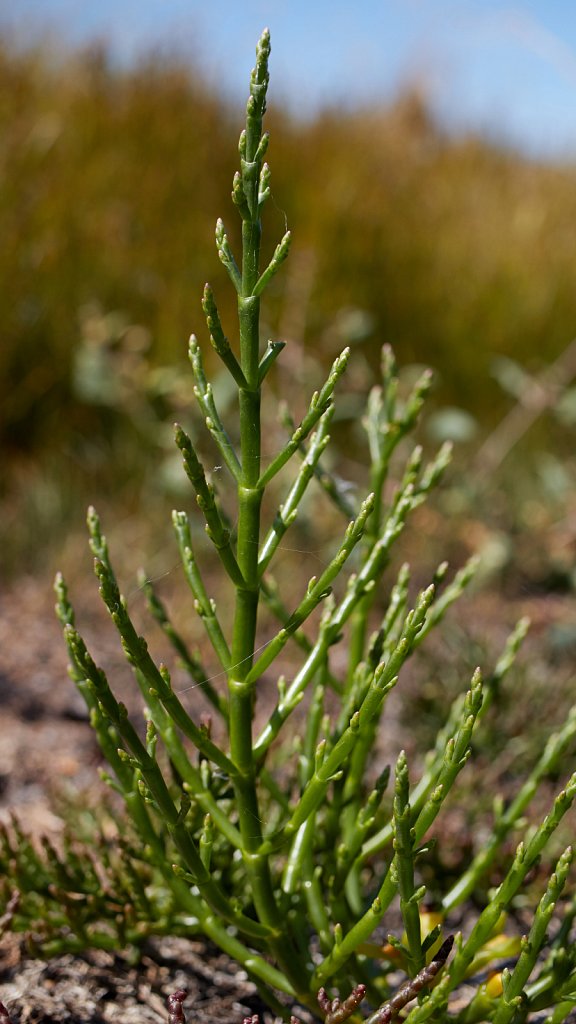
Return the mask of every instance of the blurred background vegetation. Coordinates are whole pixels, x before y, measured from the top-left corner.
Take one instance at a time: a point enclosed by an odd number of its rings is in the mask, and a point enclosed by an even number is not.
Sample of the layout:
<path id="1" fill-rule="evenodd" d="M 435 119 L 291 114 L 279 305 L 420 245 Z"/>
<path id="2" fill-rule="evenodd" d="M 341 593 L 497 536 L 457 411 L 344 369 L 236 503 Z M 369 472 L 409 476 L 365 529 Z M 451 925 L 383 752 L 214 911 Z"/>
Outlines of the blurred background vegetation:
<path id="1" fill-rule="evenodd" d="M 302 122 L 275 108 L 269 115 L 273 196 L 264 228 L 269 252 L 288 224 L 294 233 L 294 249 L 267 302 L 265 332 L 289 342 L 279 370 L 279 391 L 290 394 L 297 414 L 319 375 L 345 343 L 357 350 L 341 418 L 354 422 L 360 412 L 354 398 L 373 383 L 383 343 L 391 343 L 408 377 L 422 364 L 436 369 L 435 407 L 424 442 L 456 436 L 464 467 L 476 466 L 467 483 L 449 486 L 426 537 L 450 516 L 464 547 L 483 546 L 500 574 L 514 561 L 519 576 L 536 584 L 571 588 L 576 509 L 574 491 L 575 354 L 569 347 L 576 325 L 575 267 L 576 165 L 538 161 L 477 137 L 448 135 L 432 117 L 423 95 L 406 91 L 392 106 L 350 111 L 331 109 Z M 64 56 L 0 43 L 0 278 L 3 298 L 0 348 L 1 542 L 3 570 L 14 573 L 58 562 L 90 499 L 109 504 L 129 523 L 145 508 L 150 523 L 183 484 L 173 454 L 171 422 L 178 417 L 193 431 L 192 381 L 187 362 L 187 338 L 192 330 L 208 342 L 199 301 L 206 278 L 213 285 L 224 326 L 234 343 L 234 299 L 214 250 L 214 220 L 222 215 L 233 241 L 238 242 L 238 223 L 229 198 L 242 115 L 176 59 L 153 57 L 125 70 L 113 65 L 103 46 Z M 227 400 L 225 378 L 208 356 L 224 406 Z M 342 472 L 354 474 L 348 448 Z"/>

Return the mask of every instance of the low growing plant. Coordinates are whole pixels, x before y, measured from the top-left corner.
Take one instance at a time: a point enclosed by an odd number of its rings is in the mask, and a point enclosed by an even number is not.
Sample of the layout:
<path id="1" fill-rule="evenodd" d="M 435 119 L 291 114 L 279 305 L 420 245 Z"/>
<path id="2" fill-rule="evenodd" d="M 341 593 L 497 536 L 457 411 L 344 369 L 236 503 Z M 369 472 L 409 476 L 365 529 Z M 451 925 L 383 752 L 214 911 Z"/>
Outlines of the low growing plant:
<path id="1" fill-rule="evenodd" d="M 260 344 L 260 297 L 288 254 L 290 237 L 286 232 L 265 269 L 260 268 L 261 212 L 271 193 L 267 135 L 262 130 L 268 83 L 269 34 L 260 38 L 232 195 L 242 222 L 242 256 L 238 264 L 221 220 L 215 229 L 218 254 L 238 295 L 239 352 L 227 341 L 209 285 L 202 300 L 211 342 L 238 389 L 238 442 L 222 423 L 195 336 L 189 348 L 197 402 L 228 474 L 227 493 L 236 499 L 232 529 L 190 437 L 178 426 L 175 435 L 206 531 L 229 583 L 233 616 L 229 634 L 196 559 L 187 513 L 172 513 L 182 564 L 196 611 L 227 684 L 209 678 L 149 583 L 145 584 L 150 607 L 190 676 L 189 696 L 201 689 L 212 706 L 212 722 L 188 712 L 164 665 L 157 665 L 135 627 L 118 584 L 96 512 L 90 509 L 87 522 L 101 592 L 145 702 L 147 736 L 143 739 L 79 635 L 62 577 L 55 584 L 73 678 L 89 708 L 92 725 L 112 773 L 107 781 L 122 796 L 127 813 L 113 842 L 101 834 L 91 850 L 68 837 L 58 851 L 47 841 L 40 852 L 17 825 L 3 831 L 1 858 L 13 896 L 6 916 L 16 928 L 29 928 L 42 952 L 139 946 L 152 934 L 204 935 L 242 965 L 274 1012 L 286 1019 L 298 1005 L 331 1024 L 365 1015 L 370 1024 L 394 1021 L 518 1022 L 536 1018 L 558 1024 L 576 1007 L 576 948 L 571 939 L 576 899 L 559 906 L 573 856 L 568 847 L 541 885 L 541 897 L 524 938 L 506 927 L 506 917 L 576 795 L 576 773 L 570 777 L 538 826 L 529 829 L 523 817 L 543 777 L 561 771 L 576 730 L 576 711 L 550 739 L 526 783 L 507 806 L 496 801 L 491 831 L 466 869 L 431 910 L 418 867 L 441 830 L 435 822 L 470 755 L 473 733 L 512 663 L 528 624 L 521 621 L 484 685 L 479 670 L 447 713 L 445 724 L 414 782 L 404 751 L 390 769 L 379 738 L 386 702 L 411 656 L 460 594 L 475 570 L 471 563 L 447 583 L 445 564 L 409 608 L 410 569 L 404 564 L 390 583 L 383 579 L 408 518 L 439 482 L 450 457 L 446 446 L 426 465 L 420 448 L 410 448 L 395 488 L 391 482 L 391 461 L 416 423 L 431 380 L 426 372 L 401 402 L 393 354 L 384 349 L 381 381 L 369 394 L 364 422 L 369 452 L 369 493 L 354 511 L 325 569 L 309 580 L 290 608 L 281 595 L 293 592 L 294 580 L 275 581 L 269 573 L 275 554 L 302 507 L 310 484 L 320 485 L 337 508 L 349 515 L 351 500 L 323 464 L 337 389 L 350 356 L 343 351 L 283 446 L 267 462 L 262 453 L 261 395 L 284 343 Z M 258 610 L 264 603 L 280 624 L 264 644 L 258 633 Z M 276 679 L 277 696 L 271 713 L 262 721 L 261 700 Z M 288 681 L 279 671 L 290 643 L 295 667 Z M 284 495 L 266 526 L 263 499 Z M 513 855 L 509 844 L 514 833 L 523 836 Z M 181 1020 L 180 992 L 171 1013 Z M 285 484 L 283 471 L 290 462 L 294 473 Z M 495 873 L 500 883 L 482 896 Z M 295 713 L 307 701 L 303 718 Z"/>

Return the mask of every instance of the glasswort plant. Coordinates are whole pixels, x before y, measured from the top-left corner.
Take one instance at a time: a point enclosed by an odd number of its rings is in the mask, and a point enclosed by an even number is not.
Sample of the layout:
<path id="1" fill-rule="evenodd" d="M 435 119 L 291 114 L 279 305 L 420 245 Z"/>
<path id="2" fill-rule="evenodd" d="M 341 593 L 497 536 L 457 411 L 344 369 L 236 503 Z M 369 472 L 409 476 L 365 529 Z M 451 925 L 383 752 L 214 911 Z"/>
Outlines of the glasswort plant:
<path id="1" fill-rule="evenodd" d="M 216 226 L 216 248 L 238 298 L 238 350 L 226 338 L 211 287 L 204 291 L 203 308 L 212 345 L 236 386 L 239 406 L 238 445 L 221 420 L 198 342 L 193 335 L 189 351 L 198 406 L 224 464 L 236 504 L 233 530 L 190 437 L 178 425 L 175 438 L 205 526 L 230 589 L 234 617 L 227 631 L 196 558 L 188 514 L 172 513 L 184 574 L 208 641 L 226 678 L 226 688 L 210 680 L 148 581 L 144 584 L 150 608 L 196 687 L 201 687 L 220 726 L 195 721 L 173 687 L 167 667 L 155 663 L 122 598 L 97 513 L 91 508 L 87 521 L 100 589 L 145 703 L 147 733 L 143 740 L 76 628 L 64 581 L 58 577 L 56 589 L 73 678 L 89 709 L 91 722 L 112 773 L 107 780 L 123 797 L 129 822 L 114 847 L 101 836 L 81 858 L 71 839 L 58 851 L 47 842 L 41 855 L 16 824 L 2 831 L 1 859 L 10 880 L 12 926 L 32 929 L 42 951 L 137 946 L 153 934 L 204 935 L 243 966 L 272 1010 L 285 1019 L 298 1004 L 331 1024 L 358 1017 L 365 1001 L 369 1024 L 405 1021 L 519 1022 L 550 1008 L 550 1023 L 564 1020 L 576 1003 L 576 950 L 570 938 L 576 903 L 573 899 L 559 922 L 559 902 L 573 856 L 570 847 L 559 858 L 524 939 L 505 932 L 506 913 L 576 796 L 576 774 L 570 777 L 538 827 L 528 830 L 466 934 L 449 935 L 451 922 L 501 858 L 543 776 L 559 771 L 576 732 L 576 713 L 552 736 L 526 783 L 509 806 L 496 809 L 492 834 L 433 914 L 425 908 L 426 888 L 419 880 L 419 863 L 433 839 L 435 821 L 471 752 L 472 735 L 524 638 L 527 622 L 519 623 L 485 688 L 477 670 L 466 694 L 455 701 L 417 782 L 411 783 L 406 753 L 372 777 L 381 715 L 407 661 L 461 593 L 475 571 L 471 562 L 448 583 L 445 564 L 408 609 L 410 569 L 404 564 L 390 586 L 382 578 L 408 518 L 438 483 L 450 459 L 446 445 L 428 465 L 419 447 L 411 448 L 395 491 L 390 485 L 390 461 L 416 422 L 431 382 L 424 372 L 405 401 L 400 401 L 395 360 L 389 348 L 383 349 L 381 382 L 369 393 L 364 420 L 370 459 L 369 493 L 355 510 L 323 572 L 311 578 L 290 608 L 269 572 L 276 552 L 298 513 L 310 484 L 317 480 L 336 507 L 349 515 L 350 502 L 323 464 L 336 393 L 350 355 L 342 352 L 283 447 L 267 463 L 262 454 L 261 394 L 284 343 L 260 341 L 261 296 L 289 253 L 290 233 L 284 234 L 265 269 L 260 266 L 261 212 L 270 196 L 267 135 L 262 128 L 268 84 L 269 34 L 265 30 L 258 44 L 232 197 L 242 222 L 242 256 L 238 262 L 221 219 Z M 262 498 L 282 491 L 280 473 L 289 462 L 295 468 L 274 517 L 265 523 Z M 258 643 L 258 611 L 263 601 L 278 619 L 278 630 L 263 647 Z M 277 677 L 276 705 L 263 724 L 258 711 L 264 675 Z M 299 660 L 289 682 L 277 667 L 289 642 Z M 404 933 L 381 940 L 392 907 Z M 297 731 L 292 716 L 305 698 L 308 711 Z M 183 1019 L 179 992 L 170 1019 Z M 554 936 L 546 934 L 555 913 Z"/>

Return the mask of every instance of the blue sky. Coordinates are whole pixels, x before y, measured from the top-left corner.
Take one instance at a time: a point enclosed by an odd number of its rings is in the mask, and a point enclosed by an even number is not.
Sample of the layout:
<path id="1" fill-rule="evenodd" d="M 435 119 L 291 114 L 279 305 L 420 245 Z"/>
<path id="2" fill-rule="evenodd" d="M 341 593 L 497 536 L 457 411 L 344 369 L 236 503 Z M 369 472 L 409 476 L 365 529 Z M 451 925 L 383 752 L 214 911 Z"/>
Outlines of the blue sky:
<path id="1" fill-rule="evenodd" d="M 0 0 L 0 27 L 20 40 L 50 38 L 56 43 L 81 44 L 94 37 L 108 40 L 113 54 L 119 61 L 130 61 L 150 49 L 177 50 L 243 102 L 256 39 L 266 24 L 272 32 L 272 98 L 288 101 L 292 109 L 308 115 L 323 104 L 370 102 L 392 97 L 406 83 L 416 83 L 427 92 L 435 108 L 450 125 L 483 130 L 500 139 L 506 139 L 535 155 L 576 155 L 576 5 L 569 0 L 536 0 L 519 3 L 475 0 L 354 0 L 348 4 L 321 0 L 86 0 Z"/>

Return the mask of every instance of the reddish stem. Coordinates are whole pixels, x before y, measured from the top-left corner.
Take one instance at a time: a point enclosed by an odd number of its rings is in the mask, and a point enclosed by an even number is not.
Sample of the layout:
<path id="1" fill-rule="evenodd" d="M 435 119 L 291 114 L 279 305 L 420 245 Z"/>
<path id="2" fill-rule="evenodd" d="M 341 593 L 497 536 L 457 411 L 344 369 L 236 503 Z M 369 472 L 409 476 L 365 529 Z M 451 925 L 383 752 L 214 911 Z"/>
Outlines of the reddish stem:
<path id="1" fill-rule="evenodd" d="M 184 990 L 178 990 L 168 997 L 168 1005 L 169 1013 L 168 1024 L 186 1024 L 186 1020 L 184 1014 L 182 1005 L 187 996 L 187 992 Z"/>

